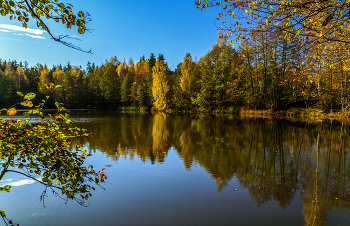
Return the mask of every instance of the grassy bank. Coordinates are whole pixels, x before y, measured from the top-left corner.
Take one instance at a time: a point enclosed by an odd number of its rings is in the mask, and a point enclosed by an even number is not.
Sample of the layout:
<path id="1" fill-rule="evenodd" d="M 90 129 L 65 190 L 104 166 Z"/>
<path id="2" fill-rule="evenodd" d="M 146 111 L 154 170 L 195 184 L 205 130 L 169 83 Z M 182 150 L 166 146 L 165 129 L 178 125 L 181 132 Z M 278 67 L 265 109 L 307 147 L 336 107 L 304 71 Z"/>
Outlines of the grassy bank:
<path id="1" fill-rule="evenodd" d="M 294 108 L 276 111 L 272 110 L 254 110 L 241 108 L 238 113 L 240 117 L 269 118 L 274 118 L 291 120 L 314 121 L 324 120 L 326 119 L 331 120 L 346 121 L 350 122 L 350 112 L 336 112 L 326 113 L 321 110 L 313 108 Z"/>
<path id="2" fill-rule="evenodd" d="M 140 107 L 134 107 L 128 106 L 130 107 L 120 107 L 116 109 L 117 112 L 124 113 L 139 113 L 140 111 Z"/>
<path id="3" fill-rule="evenodd" d="M 171 109 L 166 110 L 164 113 L 171 114 L 175 113 L 180 114 L 209 114 L 219 116 L 229 116 L 232 118 L 236 117 L 243 118 L 252 118 L 285 119 L 291 121 L 311 121 L 330 120 L 345 121 L 350 123 L 350 111 L 344 112 L 336 112 L 326 113 L 321 110 L 314 108 L 295 108 L 280 110 L 256 110 L 244 108 L 238 108 L 230 107 L 225 109 L 202 112 L 193 110 L 183 111 L 178 111 Z M 138 107 L 121 107 L 116 110 L 122 113 L 149 113 L 156 114 L 161 112 L 154 108 Z"/>

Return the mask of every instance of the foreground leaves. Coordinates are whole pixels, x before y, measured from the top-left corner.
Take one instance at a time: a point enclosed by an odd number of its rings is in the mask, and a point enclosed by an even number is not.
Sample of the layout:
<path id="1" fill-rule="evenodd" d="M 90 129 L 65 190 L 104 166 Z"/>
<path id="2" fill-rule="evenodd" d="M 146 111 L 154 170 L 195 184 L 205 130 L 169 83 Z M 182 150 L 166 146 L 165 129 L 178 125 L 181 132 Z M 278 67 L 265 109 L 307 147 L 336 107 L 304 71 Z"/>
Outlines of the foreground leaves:
<path id="1" fill-rule="evenodd" d="M 75 199 L 79 204 L 84 205 L 84 200 L 87 200 L 91 195 L 90 191 L 95 189 L 92 185 L 98 185 L 107 178 L 102 171 L 97 171 L 90 165 L 85 167 L 84 162 L 85 156 L 90 156 L 87 150 L 83 150 L 78 145 L 71 146 L 72 142 L 88 132 L 85 130 L 73 126 L 68 114 L 61 114 L 65 110 L 61 104 L 56 103 L 58 110 L 56 114 L 44 117 L 41 110 L 45 103 L 45 99 L 39 105 L 24 113 L 30 119 L 22 120 L 8 120 L 0 119 L 0 182 L 6 173 L 12 172 L 20 174 L 32 179 L 44 185 L 45 189 L 41 198 L 44 204 L 47 189 L 51 189 L 53 193 L 65 199 Z M 28 94 L 24 96 L 19 94 L 24 100 L 19 103 L 28 107 L 33 106 L 33 103 L 28 99 L 33 99 L 36 95 Z M 16 115 L 17 111 L 14 106 L 9 109 L 3 109 L 9 116 Z M 33 125 L 31 119 L 38 116 L 42 118 L 42 123 Z M 0 186 L 0 191 L 10 191 L 11 185 Z M 55 90 L 54 84 L 47 86 L 50 91 Z M 0 213 L 4 214 L 4 211 Z"/>

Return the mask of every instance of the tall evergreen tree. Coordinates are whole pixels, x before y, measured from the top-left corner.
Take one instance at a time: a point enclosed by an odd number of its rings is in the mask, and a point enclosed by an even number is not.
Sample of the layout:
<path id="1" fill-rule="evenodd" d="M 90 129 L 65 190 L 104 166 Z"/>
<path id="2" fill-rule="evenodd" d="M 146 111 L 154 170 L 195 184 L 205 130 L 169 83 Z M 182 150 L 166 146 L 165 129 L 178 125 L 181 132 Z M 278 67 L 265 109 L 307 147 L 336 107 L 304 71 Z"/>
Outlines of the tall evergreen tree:
<path id="1" fill-rule="evenodd" d="M 151 53 L 149 61 L 148 59 L 148 64 L 151 71 L 154 65 L 155 66 L 157 60 L 154 54 L 152 53 Z"/>

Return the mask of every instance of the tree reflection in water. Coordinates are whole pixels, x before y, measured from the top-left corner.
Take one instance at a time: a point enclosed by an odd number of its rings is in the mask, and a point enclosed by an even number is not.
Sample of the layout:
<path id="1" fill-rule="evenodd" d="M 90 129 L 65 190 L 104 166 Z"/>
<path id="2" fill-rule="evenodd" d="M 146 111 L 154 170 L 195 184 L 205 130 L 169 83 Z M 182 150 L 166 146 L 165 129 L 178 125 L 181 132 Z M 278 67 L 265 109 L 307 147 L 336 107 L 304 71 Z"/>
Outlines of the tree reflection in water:
<path id="1" fill-rule="evenodd" d="M 165 161 L 167 153 L 170 147 L 174 147 L 187 170 L 195 164 L 204 168 L 216 182 L 217 192 L 221 191 L 234 176 L 242 186 L 248 188 L 251 195 L 259 206 L 271 200 L 276 200 L 282 208 L 288 206 L 295 195 L 300 191 L 303 204 L 303 213 L 305 220 L 305 225 L 325 225 L 327 221 L 327 211 L 333 211 L 350 210 L 350 178 L 349 149 L 350 139 L 348 131 L 349 127 L 339 122 L 324 121 L 312 124 L 308 123 L 291 123 L 280 121 L 257 119 L 231 120 L 224 118 L 211 119 L 210 116 L 179 116 L 160 114 L 154 115 L 139 115 L 107 116 L 102 120 L 93 121 L 88 125 L 88 129 L 96 133 L 86 141 L 91 149 L 98 149 L 106 153 L 108 157 L 116 161 L 122 156 L 136 158 L 153 163 L 161 163 Z"/>

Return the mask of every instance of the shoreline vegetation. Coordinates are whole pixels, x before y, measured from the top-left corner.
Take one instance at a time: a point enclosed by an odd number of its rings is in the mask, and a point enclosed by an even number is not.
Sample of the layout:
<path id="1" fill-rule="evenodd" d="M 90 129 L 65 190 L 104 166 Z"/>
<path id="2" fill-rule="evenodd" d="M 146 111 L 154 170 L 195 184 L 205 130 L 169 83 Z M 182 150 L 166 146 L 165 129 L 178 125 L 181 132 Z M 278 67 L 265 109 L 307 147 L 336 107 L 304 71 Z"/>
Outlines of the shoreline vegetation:
<path id="1" fill-rule="evenodd" d="M 321 110 L 313 108 L 309 108 L 305 109 L 301 108 L 294 108 L 290 109 L 273 111 L 275 110 L 258 110 L 244 109 L 240 109 L 239 113 L 238 113 L 240 117 L 247 118 L 245 117 L 252 118 L 260 118 L 279 119 L 283 119 L 289 121 L 297 121 L 316 122 L 326 120 L 334 120 L 346 123 L 350 123 L 350 112 L 336 112 L 326 113 Z"/>
<path id="2" fill-rule="evenodd" d="M 221 117 L 236 118 L 245 119 L 249 118 L 258 119 L 270 119 L 285 120 L 291 122 L 308 122 L 310 123 L 321 122 L 325 120 L 334 121 L 338 121 L 346 124 L 350 124 L 350 112 L 338 112 L 326 113 L 319 109 L 313 108 L 296 108 L 280 110 L 275 110 L 271 109 L 267 110 L 259 110 L 243 108 L 235 109 L 232 107 L 220 110 L 208 111 L 205 112 L 192 110 L 188 111 L 180 111 L 169 109 L 165 111 L 160 111 L 154 108 L 149 109 L 145 107 L 121 107 L 114 109 L 67 109 L 69 115 L 71 111 L 98 111 L 103 110 L 110 111 L 127 114 L 165 114 L 169 115 L 176 114 L 199 115 L 209 115 Z M 54 109 L 43 109 L 42 112 L 47 112 L 54 111 Z M 24 112 L 28 110 L 22 109 L 17 109 L 18 112 Z"/>
<path id="3" fill-rule="evenodd" d="M 169 109 L 165 112 L 168 114 L 208 114 L 221 116 L 222 115 L 232 115 L 233 117 L 248 118 L 256 118 L 279 119 L 285 119 L 289 121 L 310 121 L 331 120 L 335 120 L 343 122 L 350 122 L 350 112 L 336 112 L 326 113 L 319 109 L 313 108 L 306 108 L 308 109 L 300 108 L 296 108 L 281 110 L 275 110 L 271 109 L 267 110 L 258 110 L 242 108 L 238 109 L 235 109 L 232 107 L 224 109 L 205 112 L 193 111 L 178 111 Z M 135 107 L 123 107 L 116 109 L 117 112 L 124 113 L 149 113 L 156 114 L 162 112 L 155 109 L 151 109 Z"/>
<path id="4" fill-rule="evenodd" d="M 286 120 L 291 122 L 295 121 L 302 122 L 319 122 L 325 120 L 334 120 L 339 121 L 345 123 L 350 123 L 350 112 L 336 112 L 326 113 L 319 109 L 313 108 L 295 108 L 280 110 L 275 110 L 271 109 L 265 110 L 248 109 L 243 107 L 237 109 L 230 107 L 225 109 L 209 111 L 204 112 L 202 111 L 188 110 L 190 111 L 181 111 L 170 109 L 165 110 L 167 111 L 160 111 L 154 108 L 140 107 L 134 107 L 131 106 L 127 107 L 121 107 L 114 109 L 67 109 L 67 113 L 78 111 L 98 111 L 103 110 L 110 111 L 127 114 L 165 114 L 169 115 L 174 114 L 201 115 L 210 115 L 222 117 L 237 118 L 245 119 L 243 118 L 269 119 L 273 119 Z M 48 112 L 53 111 L 56 109 L 44 109 L 43 112 Z M 17 109 L 18 112 L 25 112 L 25 109 Z"/>

